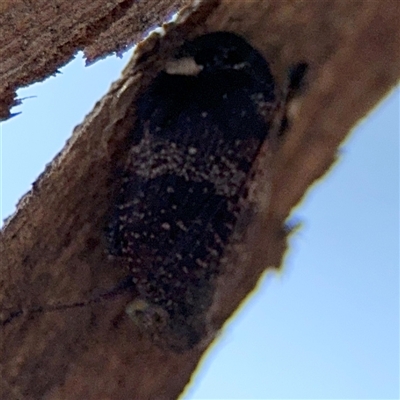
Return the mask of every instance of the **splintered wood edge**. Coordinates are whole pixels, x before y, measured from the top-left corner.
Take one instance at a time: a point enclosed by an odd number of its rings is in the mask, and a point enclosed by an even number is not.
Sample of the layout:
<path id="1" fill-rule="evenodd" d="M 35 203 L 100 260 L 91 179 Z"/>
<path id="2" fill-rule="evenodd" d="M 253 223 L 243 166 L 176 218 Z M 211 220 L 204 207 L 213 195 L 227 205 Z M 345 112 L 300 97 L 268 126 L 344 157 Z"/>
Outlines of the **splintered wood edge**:
<path id="1" fill-rule="evenodd" d="M 67 0 L 39 0 L 35 1 L 18 0 L 10 2 L 2 1 L 0 7 L 0 92 L 0 121 L 11 116 L 9 110 L 12 106 L 20 104 L 22 100 L 16 99 L 15 90 L 35 82 L 41 81 L 57 73 L 57 69 L 72 60 L 77 52 L 81 50 L 85 53 L 87 65 L 112 53 L 118 55 L 142 39 L 149 30 L 161 24 L 184 6 L 190 4 L 192 0 L 165 0 L 140 2 L 133 0 L 94 0 L 89 2 L 82 0 L 71 2 Z"/>
<path id="2" fill-rule="evenodd" d="M 399 77 L 399 8 L 396 0 L 381 2 L 371 0 L 354 5 L 320 1 L 302 5 L 287 1 L 261 3 L 249 1 L 204 2 L 202 7 L 188 10 L 184 20 L 166 27 L 167 34 L 161 39 L 154 35 L 138 46 L 139 67 L 132 61 L 125 69 L 121 78 L 97 104 L 81 125 L 76 128 L 68 144 L 35 183 L 31 192 L 20 201 L 17 211 L 1 232 L 1 304 L 11 309 L 16 305 L 56 302 L 76 299 L 97 286 L 105 287 L 118 277 L 107 263 L 99 232 L 107 206 L 110 190 L 108 166 L 124 153 L 121 143 L 134 122 L 134 100 L 161 67 L 170 50 L 185 38 L 216 30 L 234 31 L 246 37 L 270 62 L 277 79 L 284 79 L 284 72 L 291 63 L 304 60 L 311 65 L 304 95 L 293 101 L 292 125 L 283 146 L 274 158 L 274 173 L 270 206 L 250 228 L 242 247 L 241 265 L 231 267 L 238 273 L 220 278 L 210 317 L 215 327 L 220 327 L 254 287 L 265 268 L 280 266 L 286 247 L 287 233 L 284 228 L 286 217 L 307 191 L 335 162 L 338 148 L 353 125 L 373 107 L 396 83 Z M 32 318 L 24 317 L 3 327 L 4 342 L 1 348 L 2 378 L 6 398 L 42 397 L 51 398 L 174 398 L 182 391 L 206 346 L 179 356 L 153 347 L 125 321 L 115 323 L 118 313 L 112 305 L 117 304 L 121 309 L 128 299 L 122 298 L 102 308 L 96 307 L 90 312 L 80 309 L 62 314 Z M 326 7 L 338 14 L 331 19 Z M 141 380 L 134 380 L 135 371 L 141 374 Z M 76 345 L 78 351 L 71 350 L 71 342 Z M 66 362 L 75 368 L 64 368 Z"/>

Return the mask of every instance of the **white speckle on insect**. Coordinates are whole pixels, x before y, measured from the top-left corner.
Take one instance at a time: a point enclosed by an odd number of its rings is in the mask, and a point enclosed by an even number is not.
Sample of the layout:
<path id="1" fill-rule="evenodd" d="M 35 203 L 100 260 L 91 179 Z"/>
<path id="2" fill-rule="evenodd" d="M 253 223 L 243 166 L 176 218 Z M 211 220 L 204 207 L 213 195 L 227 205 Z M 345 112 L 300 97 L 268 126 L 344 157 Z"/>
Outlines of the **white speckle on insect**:
<path id="1" fill-rule="evenodd" d="M 165 230 L 170 230 L 170 228 L 171 228 L 169 223 L 165 222 L 161 224 L 161 227 Z"/>

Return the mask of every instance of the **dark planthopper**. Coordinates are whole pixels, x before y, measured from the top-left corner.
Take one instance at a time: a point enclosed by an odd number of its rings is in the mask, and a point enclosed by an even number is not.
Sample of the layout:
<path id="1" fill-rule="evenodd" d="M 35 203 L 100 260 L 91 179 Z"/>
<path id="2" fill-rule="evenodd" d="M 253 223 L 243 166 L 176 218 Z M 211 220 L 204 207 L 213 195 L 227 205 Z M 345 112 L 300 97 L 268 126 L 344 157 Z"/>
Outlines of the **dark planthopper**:
<path id="1" fill-rule="evenodd" d="M 287 104 L 302 85 L 307 69 L 307 64 L 299 63 L 289 69 L 286 88 L 279 88 L 271 72 L 268 61 L 243 38 L 231 32 L 213 32 L 183 43 L 137 101 L 137 121 L 128 141 L 130 147 L 123 171 L 118 173 L 119 190 L 110 209 L 111 218 L 106 229 L 109 253 L 114 256 L 127 271 L 126 279 L 106 295 L 80 303 L 47 307 L 37 307 L 29 312 L 54 311 L 93 304 L 128 290 L 140 294 L 126 308 L 126 312 L 137 326 L 158 345 L 176 352 L 188 351 L 208 336 L 207 313 L 213 300 L 216 279 L 223 271 L 225 250 L 236 239 L 239 227 L 258 211 L 250 196 L 255 162 L 265 144 L 272 144 L 268 148 L 272 152 L 288 125 Z M 21 315 L 23 311 L 16 311 L 3 318 L 3 325 Z"/>
<path id="2" fill-rule="evenodd" d="M 183 44 L 137 101 L 137 122 L 131 137 L 131 146 L 124 170 L 120 178 L 120 189 L 115 201 L 113 215 L 108 230 L 109 251 L 128 267 L 139 297 L 127 306 L 126 311 L 135 323 L 152 337 L 155 342 L 176 351 L 185 351 L 197 345 L 207 334 L 206 314 L 212 302 L 215 279 L 223 270 L 222 262 L 227 245 L 232 241 L 241 215 L 254 211 L 248 197 L 253 165 L 265 141 L 275 142 L 287 127 L 286 104 L 301 85 L 308 66 L 303 63 L 293 66 L 288 73 L 288 86 L 282 90 L 278 89 L 266 60 L 240 36 L 227 32 L 216 32 L 203 35 Z"/>

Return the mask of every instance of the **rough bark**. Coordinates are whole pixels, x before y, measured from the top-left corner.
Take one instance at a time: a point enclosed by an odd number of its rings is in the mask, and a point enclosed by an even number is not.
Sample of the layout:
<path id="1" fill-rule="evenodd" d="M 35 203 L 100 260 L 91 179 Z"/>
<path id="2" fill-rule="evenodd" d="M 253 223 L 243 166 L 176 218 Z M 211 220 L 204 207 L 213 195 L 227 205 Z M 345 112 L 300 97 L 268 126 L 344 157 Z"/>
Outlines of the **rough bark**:
<path id="1" fill-rule="evenodd" d="M 125 153 L 124 142 L 134 122 L 134 100 L 162 66 L 171 49 L 184 39 L 209 31 L 228 30 L 241 34 L 270 61 L 277 79 L 283 79 L 288 66 L 300 60 L 308 62 L 311 68 L 306 93 L 292 104 L 292 126 L 282 147 L 273 159 L 274 170 L 271 203 L 252 225 L 240 246 L 238 259 L 232 263 L 230 273 L 220 278 L 210 317 L 218 329 L 253 288 L 262 272 L 269 266 L 279 267 L 286 248 L 285 220 L 292 209 L 316 180 L 322 177 L 335 161 L 338 148 L 353 125 L 371 109 L 396 83 L 400 75 L 399 4 L 397 0 L 331 1 L 249 1 L 204 1 L 199 8 L 188 8 L 181 20 L 166 27 L 167 34 L 161 39 L 154 35 L 138 46 L 139 62 L 132 60 L 107 95 L 98 102 L 82 124 L 76 127 L 69 142 L 38 179 L 29 193 L 19 202 L 17 211 L 4 226 L 0 237 L 1 371 L 0 397 L 6 399 L 173 399 L 182 392 L 207 345 L 183 354 L 176 354 L 154 346 L 149 338 L 138 331 L 124 313 L 124 308 L 133 295 L 127 291 L 80 308 L 81 300 L 97 297 L 121 280 L 125 272 L 106 257 L 103 229 L 114 187 L 112 168 Z M 162 20 L 185 2 L 169 0 L 151 2 L 113 1 L 74 2 L 42 0 L 38 2 L 3 2 L 0 20 L 0 71 L 1 115 L 6 118 L 16 88 L 43 79 L 69 60 L 78 49 L 83 49 L 91 61 L 134 42 L 153 24 Z M 55 311 L 39 311 L 57 304 L 76 305 Z"/>

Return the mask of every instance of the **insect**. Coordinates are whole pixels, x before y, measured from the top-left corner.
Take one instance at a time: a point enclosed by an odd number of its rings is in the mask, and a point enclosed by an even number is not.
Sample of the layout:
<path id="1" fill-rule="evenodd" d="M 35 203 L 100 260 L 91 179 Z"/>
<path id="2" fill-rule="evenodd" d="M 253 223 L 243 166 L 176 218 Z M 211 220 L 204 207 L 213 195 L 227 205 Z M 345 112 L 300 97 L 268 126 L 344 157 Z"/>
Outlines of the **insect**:
<path id="1" fill-rule="evenodd" d="M 138 298 L 128 305 L 126 311 L 136 323 L 155 338 L 174 350 L 183 351 L 194 347 L 206 334 L 205 314 L 212 301 L 215 279 L 221 272 L 221 262 L 226 247 L 232 238 L 239 217 L 246 207 L 246 199 L 252 167 L 263 143 L 267 140 L 272 140 L 287 126 L 287 117 L 283 114 L 274 133 L 275 119 L 289 97 L 278 90 L 266 59 L 240 36 L 229 32 L 215 32 L 203 35 L 183 44 L 137 101 L 137 121 L 130 138 L 130 146 L 107 233 L 109 252 L 127 266 L 131 279 L 139 294 Z M 290 74 L 289 90 L 296 89 L 305 73 L 306 64 L 299 64 Z"/>

